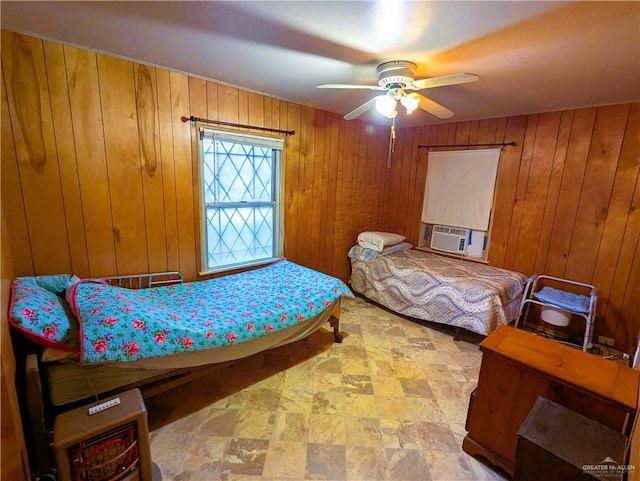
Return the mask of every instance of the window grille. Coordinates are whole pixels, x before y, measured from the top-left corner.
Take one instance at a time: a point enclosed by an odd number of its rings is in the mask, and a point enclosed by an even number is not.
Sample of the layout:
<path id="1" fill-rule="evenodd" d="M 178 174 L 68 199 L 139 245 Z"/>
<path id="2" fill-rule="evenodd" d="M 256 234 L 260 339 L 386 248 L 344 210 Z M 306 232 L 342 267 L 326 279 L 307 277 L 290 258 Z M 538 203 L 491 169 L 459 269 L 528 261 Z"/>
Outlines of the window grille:
<path id="1" fill-rule="evenodd" d="M 215 271 L 263 262 L 282 256 L 282 208 L 281 204 L 283 140 L 274 138 L 206 129 L 202 129 L 201 142 L 202 163 L 201 167 L 203 226 L 203 258 L 205 271 Z"/>

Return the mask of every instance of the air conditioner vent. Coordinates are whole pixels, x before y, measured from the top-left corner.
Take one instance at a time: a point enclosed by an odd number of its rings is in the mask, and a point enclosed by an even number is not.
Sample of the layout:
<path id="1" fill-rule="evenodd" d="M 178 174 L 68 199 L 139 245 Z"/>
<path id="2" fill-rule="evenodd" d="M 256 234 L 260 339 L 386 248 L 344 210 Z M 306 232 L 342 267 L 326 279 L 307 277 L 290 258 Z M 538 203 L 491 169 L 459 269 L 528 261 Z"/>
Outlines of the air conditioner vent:
<path id="1" fill-rule="evenodd" d="M 469 234 L 469 230 L 460 228 L 436 225 L 433 229 L 433 233 L 430 247 L 433 249 L 456 254 L 464 255 L 466 251 Z"/>

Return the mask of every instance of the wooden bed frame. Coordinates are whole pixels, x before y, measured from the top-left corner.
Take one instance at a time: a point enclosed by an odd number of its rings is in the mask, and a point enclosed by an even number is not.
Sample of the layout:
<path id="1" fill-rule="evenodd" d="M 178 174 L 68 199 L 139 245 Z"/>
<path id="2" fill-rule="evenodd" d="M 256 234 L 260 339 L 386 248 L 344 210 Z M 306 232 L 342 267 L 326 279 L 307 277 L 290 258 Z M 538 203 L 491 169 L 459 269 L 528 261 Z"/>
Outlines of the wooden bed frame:
<path id="1" fill-rule="evenodd" d="M 207 375 L 234 364 L 236 360 L 185 368 L 180 368 L 102 392 L 96 393 L 94 398 L 85 398 L 60 406 L 54 406 L 49 400 L 49 396 L 44 377 L 41 358 L 41 349 L 30 341 L 25 341 L 29 345 L 24 363 L 25 369 L 24 396 L 26 407 L 27 424 L 26 431 L 28 436 L 27 445 L 32 456 L 32 470 L 40 475 L 51 470 L 55 464 L 51 447 L 53 438 L 53 421 L 56 416 L 79 406 L 103 399 L 134 388 L 139 388 L 144 398 L 147 399 Z M 148 274 L 108 277 L 103 279 L 115 286 L 136 289 L 183 283 L 183 275 L 178 272 L 164 272 Z M 340 301 L 339 299 L 328 321 L 332 329 L 335 343 L 341 343 L 343 339 L 339 332 Z"/>

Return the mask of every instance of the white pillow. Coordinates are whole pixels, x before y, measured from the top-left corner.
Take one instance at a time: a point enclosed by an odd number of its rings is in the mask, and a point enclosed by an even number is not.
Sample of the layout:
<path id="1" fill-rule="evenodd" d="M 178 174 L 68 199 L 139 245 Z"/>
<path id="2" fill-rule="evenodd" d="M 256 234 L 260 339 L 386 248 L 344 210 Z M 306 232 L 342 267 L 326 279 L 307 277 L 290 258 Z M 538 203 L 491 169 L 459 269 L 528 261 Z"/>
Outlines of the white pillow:
<path id="1" fill-rule="evenodd" d="M 387 246 L 398 244 L 403 241 L 406 237 L 398 234 L 383 232 L 368 231 L 358 234 L 358 244 L 363 248 L 371 249 L 380 252 Z"/>

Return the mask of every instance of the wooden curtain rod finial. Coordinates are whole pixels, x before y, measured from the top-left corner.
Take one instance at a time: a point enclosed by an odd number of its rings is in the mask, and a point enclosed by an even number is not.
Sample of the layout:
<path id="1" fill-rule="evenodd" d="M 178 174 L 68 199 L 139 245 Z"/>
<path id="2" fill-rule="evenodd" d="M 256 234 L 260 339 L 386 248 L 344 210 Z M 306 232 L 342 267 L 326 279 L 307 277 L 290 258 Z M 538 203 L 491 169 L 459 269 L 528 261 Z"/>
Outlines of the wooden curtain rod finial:
<path id="1" fill-rule="evenodd" d="M 185 116 L 181 116 L 181 121 L 186 123 L 187 122 L 193 119 L 190 118 Z"/>

